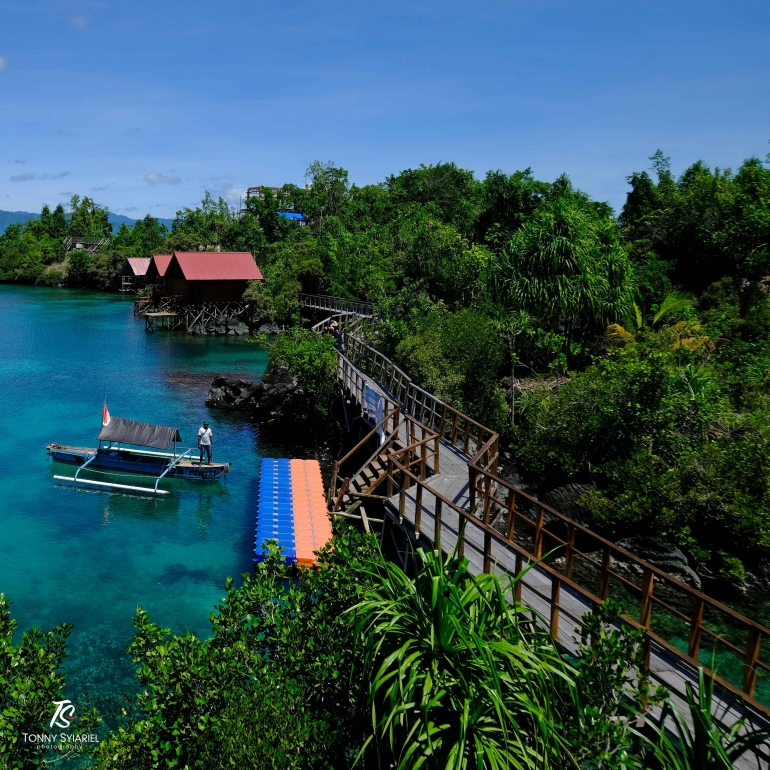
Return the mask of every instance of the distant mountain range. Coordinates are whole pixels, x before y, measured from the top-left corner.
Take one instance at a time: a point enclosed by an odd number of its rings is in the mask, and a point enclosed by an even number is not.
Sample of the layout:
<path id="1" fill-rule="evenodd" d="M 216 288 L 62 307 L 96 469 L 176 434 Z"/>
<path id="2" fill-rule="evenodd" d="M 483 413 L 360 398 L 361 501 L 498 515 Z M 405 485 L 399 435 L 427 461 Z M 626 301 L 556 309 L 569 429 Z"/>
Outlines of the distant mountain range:
<path id="1" fill-rule="evenodd" d="M 0 234 L 4 233 L 8 225 L 27 221 L 31 219 L 40 219 L 40 214 L 18 211 L 6 211 L 0 210 Z M 134 225 L 137 220 L 109 212 L 109 220 L 113 227 L 113 233 L 117 231 L 121 224 L 125 224 L 130 227 Z M 170 231 L 173 220 L 169 219 L 158 218 L 159 222 L 166 225 Z"/>

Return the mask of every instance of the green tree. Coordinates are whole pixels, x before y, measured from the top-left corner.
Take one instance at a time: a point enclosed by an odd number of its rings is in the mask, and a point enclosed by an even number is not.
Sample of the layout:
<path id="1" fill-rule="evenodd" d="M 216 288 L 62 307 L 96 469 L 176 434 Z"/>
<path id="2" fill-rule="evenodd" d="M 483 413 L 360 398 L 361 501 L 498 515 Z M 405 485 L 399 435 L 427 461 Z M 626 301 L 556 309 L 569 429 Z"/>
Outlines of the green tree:
<path id="1" fill-rule="evenodd" d="M 45 633 L 35 627 L 22 633 L 17 645 L 13 642 L 18 623 L 10 616 L 10 602 L 0 593 L 0 769 L 5 770 L 32 770 L 39 767 L 42 754 L 39 744 L 24 741 L 23 733 L 39 733 L 50 732 L 49 722 L 53 712 L 53 701 L 60 700 L 65 681 L 61 668 L 66 655 L 66 641 L 72 629 L 72 625 L 64 623 Z"/>
<path id="2" fill-rule="evenodd" d="M 508 246 L 493 263 L 491 277 L 493 292 L 510 312 L 524 311 L 549 329 L 564 331 L 568 352 L 571 342 L 584 342 L 611 323 L 625 321 L 630 315 L 633 295 L 632 272 L 627 255 L 620 241 L 616 226 L 607 218 L 598 217 L 584 204 L 565 196 L 543 204 L 535 213 L 530 221 L 514 234 Z"/>
<path id="3" fill-rule="evenodd" d="M 286 332 L 280 335 L 270 348 L 267 374 L 281 364 L 297 377 L 298 385 L 303 394 L 299 407 L 294 417 L 302 422 L 314 418 L 326 418 L 330 414 L 332 401 L 337 391 L 336 369 L 337 365 L 337 354 L 334 347 L 334 339 L 329 335 L 319 335 L 312 331 L 298 327 L 293 327 Z"/>
<path id="4" fill-rule="evenodd" d="M 328 768 L 344 766 L 362 744 L 364 728 L 357 714 L 359 680 L 351 674 L 356 666 L 351 622 L 345 612 L 360 599 L 368 578 L 364 570 L 376 551 L 376 541 L 343 528 L 320 554 L 317 568 L 300 568 L 295 581 L 274 542 L 264 544 L 265 557 L 239 587 L 228 579 L 226 597 L 211 616 L 212 636 L 204 640 L 190 634 L 175 635 L 151 622 L 144 610 L 139 610 L 134 622 L 137 632 L 129 651 L 136 664 L 142 691 L 135 700 L 137 716 L 98 746 L 96 766 L 105 770 L 144 770 L 177 767 L 202 768 L 229 767 L 277 770 L 281 768 Z"/>
<path id="5" fill-rule="evenodd" d="M 112 226 L 109 221 L 109 213 L 107 209 L 98 205 L 91 198 L 72 195 L 69 204 L 70 209 L 69 218 L 69 233 L 75 237 L 95 239 L 109 237 L 112 232 Z"/>

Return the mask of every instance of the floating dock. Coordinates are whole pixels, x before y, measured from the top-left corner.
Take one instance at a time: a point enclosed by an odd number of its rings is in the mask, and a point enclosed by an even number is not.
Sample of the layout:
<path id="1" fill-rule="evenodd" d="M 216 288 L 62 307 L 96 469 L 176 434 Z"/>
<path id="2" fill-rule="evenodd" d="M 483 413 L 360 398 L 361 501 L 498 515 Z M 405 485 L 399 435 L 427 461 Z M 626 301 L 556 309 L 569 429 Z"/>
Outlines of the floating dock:
<path id="1" fill-rule="evenodd" d="M 260 562 L 265 558 L 261 547 L 265 540 L 274 539 L 283 547 L 283 556 L 289 564 L 311 565 L 318 561 L 314 551 L 320 550 L 332 537 L 331 525 L 327 509 L 319 462 L 314 460 L 263 458 L 261 468 L 260 486 L 254 561 Z"/>

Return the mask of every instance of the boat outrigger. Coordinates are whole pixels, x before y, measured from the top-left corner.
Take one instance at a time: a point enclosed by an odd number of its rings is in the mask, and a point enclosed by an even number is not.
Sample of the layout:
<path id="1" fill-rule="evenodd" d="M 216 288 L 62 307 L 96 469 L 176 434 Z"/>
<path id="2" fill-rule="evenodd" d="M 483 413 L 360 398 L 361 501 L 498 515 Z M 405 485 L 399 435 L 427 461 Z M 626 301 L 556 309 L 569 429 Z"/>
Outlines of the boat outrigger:
<path id="1" fill-rule="evenodd" d="M 73 477 L 54 475 L 54 480 L 79 485 L 89 485 L 97 488 L 123 490 L 159 494 L 170 494 L 158 487 L 159 482 L 166 477 L 194 480 L 217 480 L 223 478 L 231 468 L 232 463 L 215 463 L 205 464 L 193 455 L 194 449 L 178 450 L 177 443 L 181 441 L 179 429 L 108 416 L 97 438 L 98 448 L 85 448 L 52 443 L 47 445 L 47 454 L 56 461 L 79 466 Z M 124 472 L 158 477 L 153 487 L 135 486 L 80 478 L 80 472 L 86 469 L 118 473 Z"/>

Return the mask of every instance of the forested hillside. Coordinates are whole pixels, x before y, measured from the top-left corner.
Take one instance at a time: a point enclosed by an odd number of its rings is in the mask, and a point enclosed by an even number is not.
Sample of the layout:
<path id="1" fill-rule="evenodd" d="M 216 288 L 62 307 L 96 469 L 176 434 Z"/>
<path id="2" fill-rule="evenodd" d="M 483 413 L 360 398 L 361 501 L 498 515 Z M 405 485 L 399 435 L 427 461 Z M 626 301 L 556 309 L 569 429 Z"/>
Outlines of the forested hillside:
<path id="1" fill-rule="evenodd" d="M 699 161 L 675 179 L 661 151 L 652 156 L 652 169 L 632 174 L 627 201 L 619 214 L 575 188 L 565 176 L 550 182 L 536 180 L 530 171 L 488 173 L 483 180 L 449 163 L 400 172 L 373 186 L 350 185 L 345 169 L 316 162 L 309 168 L 307 187 L 286 185 L 277 198 L 251 199 L 242 217 L 208 195 L 199 208 L 179 211 L 170 232 L 150 216 L 111 235 L 105 211 L 89 199 L 73 198 L 68 211 L 43 209 L 40 220 L 10 227 L 0 239 L 0 280 L 110 288 L 125 256 L 198 249 L 251 250 L 265 275 L 265 284 L 249 289 L 261 316 L 287 322 L 297 315 L 297 294 L 300 290 L 375 300 L 383 320 L 375 343 L 431 391 L 505 434 L 523 479 L 541 494 L 570 482 L 583 485 L 579 505 L 588 520 L 617 537 L 635 532 L 656 533 L 683 546 L 702 572 L 742 580 L 746 567 L 761 576 L 770 547 L 770 296 L 770 170 L 758 159 L 748 159 L 737 171 L 713 169 Z M 65 234 L 110 236 L 109 246 L 95 257 L 64 258 L 62 238 Z M 303 213 L 310 223 L 304 227 L 278 214 L 289 209 Z"/>

